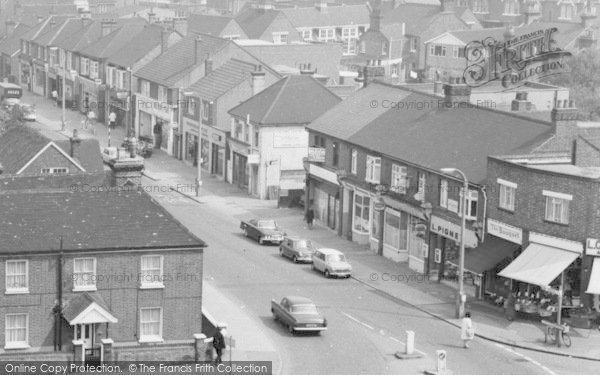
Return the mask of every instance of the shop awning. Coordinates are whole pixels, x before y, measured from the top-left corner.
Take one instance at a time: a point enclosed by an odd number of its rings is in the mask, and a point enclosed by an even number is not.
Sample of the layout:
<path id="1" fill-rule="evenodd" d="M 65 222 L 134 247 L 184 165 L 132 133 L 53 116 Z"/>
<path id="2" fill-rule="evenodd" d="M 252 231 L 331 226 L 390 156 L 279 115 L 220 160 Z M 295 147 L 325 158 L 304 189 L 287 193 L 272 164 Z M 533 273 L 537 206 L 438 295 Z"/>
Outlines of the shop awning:
<path id="1" fill-rule="evenodd" d="M 498 274 L 500 276 L 540 286 L 547 286 L 577 258 L 580 254 L 576 252 L 536 243 L 531 243 L 516 259 Z"/>
<path id="2" fill-rule="evenodd" d="M 506 258 L 512 255 L 514 251 L 519 248 L 519 244 L 512 243 L 491 235 L 485 237 L 485 241 L 475 248 L 467 248 L 465 254 L 465 268 L 473 273 L 478 274 L 493 268 Z"/>
<path id="3" fill-rule="evenodd" d="M 589 282 L 586 293 L 591 294 L 600 294 L 600 257 L 596 257 L 593 261 L 592 270 L 590 277 Z"/>
<path id="4" fill-rule="evenodd" d="M 386 206 L 390 207 L 397 210 L 406 212 L 413 216 L 417 217 L 423 220 L 426 220 L 425 216 L 422 209 L 413 206 L 407 203 L 396 200 L 388 196 L 382 195 L 381 199 L 382 198 Z"/>

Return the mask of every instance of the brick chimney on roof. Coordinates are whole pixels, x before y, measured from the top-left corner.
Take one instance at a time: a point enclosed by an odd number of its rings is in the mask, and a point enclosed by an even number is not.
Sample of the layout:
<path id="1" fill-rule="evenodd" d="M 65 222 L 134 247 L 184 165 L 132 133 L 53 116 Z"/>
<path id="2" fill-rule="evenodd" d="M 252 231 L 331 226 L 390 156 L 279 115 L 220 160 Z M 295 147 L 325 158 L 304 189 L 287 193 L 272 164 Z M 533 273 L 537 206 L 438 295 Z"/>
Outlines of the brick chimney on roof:
<path id="1" fill-rule="evenodd" d="M 172 24 L 173 30 L 174 30 L 183 36 L 186 36 L 188 32 L 188 18 L 182 13 L 177 14 L 172 20 Z"/>
<path id="2" fill-rule="evenodd" d="M 369 30 L 374 31 L 380 31 L 381 19 L 382 19 L 381 10 L 381 0 L 372 0 L 372 6 L 370 6 L 370 21 Z"/>
<path id="3" fill-rule="evenodd" d="M 459 103 L 470 103 L 471 87 L 464 83 L 464 79 L 460 78 L 451 78 L 448 84 L 443 85 L 444 97 L 444 106 L 447 108 L 451 108 L 455 106 Z"/>
<path id="4" fill-rule="evenodd" d="M 102 36 L 105 36 L 109 34 L 116 29 L 117 23 L 116 19 L 102 19 L 100 24 L 101 26 L 101 32 Z"/>
<path id="5" fill-rule="evenodd" d="M 514 111 L 530 111 L 532 107 L 532 103 L 527 98 L 529 93 L 525 92 L 517 92 L 516 95 L 515 99 L 512 101 L 511 106 L 511 110 Z"/>
<path id="6" fill-rule="evenodd" d="M 327 0 L 316 0 L 315 4 L 315 8 L 320 12 L 327 12 Z"/>
<path id="7" fill-rule="evenodd" d="M 316 71 L 315 69 L 312 69 L 312 64 L 308 63 L 304 64 L 301 64 L 300 67 L 300 74 L 303 75 L 314 76 L 314 75 Z"/>
<path id="8" fill-rule="evenodd" d="M 167 29 L 163 28 L 161 31 L 161 54 L 166 52 L 169 46 L 169 37 L 171 33 L 171 31 Z"/>
<path id="9" fill-rule="evenodd" d="M 554 128 L 556 138 L 562 145 L 566 147 L 571 145 L 578 132 L 577 125 L 577 120 L 579 113 L 579 111 L 572 100 L 557 100 L 555 107 L 551 112 L 551 118 Z"/>
<path id="10" fill-rule="evenodd" d="M 202 37 L 199 35 L 194 38 L 194 61 L 196 65 L 203 61 L 203 57 L 199 55 L 203 52 L 200 46 L 202 42 Z"/>
<path id="11" fill-rule="evenodd" d="M 256 95 L 262 91 L 265 87 L 265 73 L 262 69 L 262 65 L 256 65 L 255 70 L 251 73 L 252 79 L 252 96 Z"/>

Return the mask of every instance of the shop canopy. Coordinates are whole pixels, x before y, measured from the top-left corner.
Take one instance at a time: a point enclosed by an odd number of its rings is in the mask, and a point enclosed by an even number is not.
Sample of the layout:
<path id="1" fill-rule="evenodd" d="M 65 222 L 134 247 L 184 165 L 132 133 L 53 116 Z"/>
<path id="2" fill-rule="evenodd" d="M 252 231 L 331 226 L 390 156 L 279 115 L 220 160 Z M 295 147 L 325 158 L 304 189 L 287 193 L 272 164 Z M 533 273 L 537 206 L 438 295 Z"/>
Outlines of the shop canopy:
<path id="1" fill-rule="evenodd" d="M 594 294 L 600 294 L 600 257 L 596 257 L 593 261 L 592 270 L 589 281 L 588 287 L 585 293 Z"/>
<path id="2" fill-rule="evenodd" d="M 491 235 L 488 235 L 483 243 L 482 243 L 476 248 L 467 250 L 465 254 L 465 268 L 471 272 L 479 275 L 488 270 L 493 268 L 506 258 L 512 255 L 514 251 L 519 248 L 519 244 L 512 243 Z"/>
<path id="3" fill-rule="evenodd" d="M 536 243 L 531 243 L 516 259 L 498 274 L 500 276 L 540 286 L 547 286 L 569 266 L 580 254 L 576 252 Z"/>

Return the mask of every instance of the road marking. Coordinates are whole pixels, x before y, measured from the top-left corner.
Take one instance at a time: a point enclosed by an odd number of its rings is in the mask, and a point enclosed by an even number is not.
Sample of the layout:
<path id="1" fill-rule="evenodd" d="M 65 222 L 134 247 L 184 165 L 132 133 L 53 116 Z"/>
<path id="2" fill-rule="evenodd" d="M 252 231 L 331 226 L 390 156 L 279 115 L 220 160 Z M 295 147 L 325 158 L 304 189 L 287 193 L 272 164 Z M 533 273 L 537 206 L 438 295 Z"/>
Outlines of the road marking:
<path id="1" fill-rule="evenodd" d="M 346 313 L 343 312 L 341 313 L 350 319 L 372 330 L 375 328 L 361 321 Z"/>
<path id="2" fill-rule="evenodd" d="M 497 343 L 495 345 L 500 348 L 501 348 L 510 353 L 518 356 L 529 362 L 534 365 L 537 366 L 546 372 L 551 375 L 557 375 L 556 373 L 545 366 L 540 364 L 539 362 L 523 354 L 518 352 L 511 348 L 501 344 Z"/>

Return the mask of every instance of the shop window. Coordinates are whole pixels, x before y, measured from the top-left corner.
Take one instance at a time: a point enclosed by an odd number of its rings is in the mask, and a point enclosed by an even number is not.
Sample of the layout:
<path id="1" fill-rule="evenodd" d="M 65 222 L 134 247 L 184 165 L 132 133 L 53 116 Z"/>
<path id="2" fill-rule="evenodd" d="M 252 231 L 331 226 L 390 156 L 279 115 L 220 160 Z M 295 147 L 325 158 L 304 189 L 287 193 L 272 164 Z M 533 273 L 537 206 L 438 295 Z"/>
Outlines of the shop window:
<path id="1" fill-rule="evenodd" d="M 504 180 L 498 179 L 499 189 L 499 207 L 506 210 L 515 211 L 515 199 L 517 184 Z"/>
<path id="2" fill-rule="evenodd" d="M 367 154 L 366 173 L 365 181 L 375 184 L 380 184 L 381 161 L 381 157 L 375 157 Z"/>
<path id="3" fill-rule="evenodd" d="M 569 203 L 571 199 L 572 201 L 572 196 L 567 194 L 556 193 L 548 191 L 543 191 L 543 194 L 546 198 L 545 219 L 552 222 L 564 224 L 568 224 L 569 214 Z"/>
<path id="4" fill-rule="evenodd" d="M 408 238 L 410 218 L 406 212 L 396 211 L 387 209 L 385 212 L 384 223 L 384 244 L 398 250 L 408 250 Z"/>
<path id="5" fill-rule="evenodd" d="M 354 231 L 361 233 L 369 233 L 370 211 L 370 197 L 355 192 L 354 199 L 354 206 L 353 227 Z"/>

